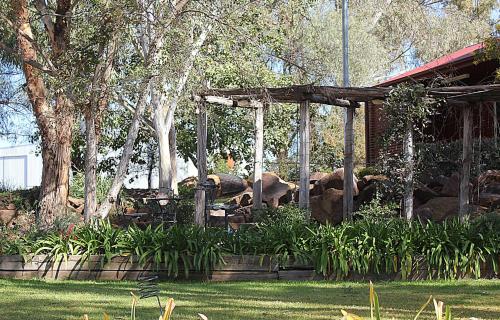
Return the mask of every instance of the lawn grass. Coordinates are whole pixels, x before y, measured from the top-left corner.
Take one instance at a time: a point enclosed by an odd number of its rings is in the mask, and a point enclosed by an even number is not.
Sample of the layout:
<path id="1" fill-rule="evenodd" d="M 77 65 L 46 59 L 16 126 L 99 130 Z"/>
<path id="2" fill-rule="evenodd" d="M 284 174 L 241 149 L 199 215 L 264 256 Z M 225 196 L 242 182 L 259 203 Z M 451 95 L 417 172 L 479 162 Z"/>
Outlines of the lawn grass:
<path id="1" fill-rule="evenodd" d="M 196 282 L 165 282 L 161 284 L 163 302 L 167 296 L 174 298 L 177 306 L 174 313 L 174 319 L 197 319 L 196 313 L 205 313 L 210 320 L 223 319 L 308 319 L 340 319 L 340 309 L 345 309 L 363 316 L 369 316 L 368 283 L 338 282 L 269 282 L 232 282 L 218 283 Z M 130 304 L 130 291 L 136 290 L 136 282 L 98 282 L 23 280 L 0 280 L 0 320 L 37 319 L 41 320 L 64 319 L 82 319 L 82 315 L 87 313 L 91 319 L 102 319 L 102 312 L 108 312 L 113 319 L 128 319 Z M 455 319 L 468 319 L 472 317 L 483 319 L 500 319 L 500 280 L 469 280 L 448 282 L 381 282 L 374 284 L 379 295 L 384 318 L 411 319 L 430 294 L 451 305 Z M 139 320 L 158 320 L 158 312 L 153 299 L 139 301 L 137 314 Z M 432 311 L 430 306 L 421 319 L 431 319 Z"/>

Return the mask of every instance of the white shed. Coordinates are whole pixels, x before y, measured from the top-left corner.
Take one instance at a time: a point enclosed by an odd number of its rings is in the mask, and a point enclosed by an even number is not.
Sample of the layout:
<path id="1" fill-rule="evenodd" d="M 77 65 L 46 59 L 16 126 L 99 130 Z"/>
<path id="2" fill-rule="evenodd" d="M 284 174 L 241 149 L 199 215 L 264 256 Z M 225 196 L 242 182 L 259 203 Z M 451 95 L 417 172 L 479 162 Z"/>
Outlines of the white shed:
<path id="1" fill-rule="evenodd" d="M 43 164 L 41 155 L 37 153 L 37 146 L 32 144 L 25 145 L 0 147 L 0 189 L 28 189 L 41 184 Z M 147 188 L 147 171 L 133 173 L 128 175 L 124 185 L 128 188 Z M 178 170 L 177 172 L 179 181 L 189 176 L 195 176 L 197 173 L 196 168 L 191 161 L 185 161 L 179 157 L 177 159 Z M 158 175 L 156 170 L 153 176 L 153 188 L 158 188 Z M 132 183 L 129 182 L 131 178 L 137 176 Z"/>
<path id="2" fill-rule="evenodd" d="M 0 147 L 0 187 L 6 189 L 25 189 L 40 185 L 42 176 L 42 168 L 43 164 L 41 155 L 37 153 L 37 146 L 29 143 L 28 145 L 24 145 L 5 147 Z"/>

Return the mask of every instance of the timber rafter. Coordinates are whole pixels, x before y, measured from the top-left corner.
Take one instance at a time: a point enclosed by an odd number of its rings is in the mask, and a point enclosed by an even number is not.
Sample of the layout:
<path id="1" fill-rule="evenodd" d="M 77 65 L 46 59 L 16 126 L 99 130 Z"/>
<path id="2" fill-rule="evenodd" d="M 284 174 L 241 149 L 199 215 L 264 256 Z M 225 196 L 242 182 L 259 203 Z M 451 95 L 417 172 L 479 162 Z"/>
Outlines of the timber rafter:
<path id="1" fill-rule="evenodd" d="M 254 88 L 222 89 L 213 89 L 198 93 L 195 97 L 196 100 L 202 99 L 209 103 L 213 103 L 236 107 L 250 107 L 250 100 L 259 100 L 266 101 L 270 103 L 299 103 L 307 101 L 311 103 L 316 103 L 346 107 L 357 107 L 360 102 L 364 102 L 376 100 L 383 100 L 387 98 L 392 88 L 390 87 L 345 87 L 302 85 L 276 88 Z M 469 102 L 490 101 L 500 100 L 500 84 L 492 84 L 488 85 L 464 86 L 429 88 L 427 90 L 429 98 L 440 99 L 445 99 L 456 104 Z"/>

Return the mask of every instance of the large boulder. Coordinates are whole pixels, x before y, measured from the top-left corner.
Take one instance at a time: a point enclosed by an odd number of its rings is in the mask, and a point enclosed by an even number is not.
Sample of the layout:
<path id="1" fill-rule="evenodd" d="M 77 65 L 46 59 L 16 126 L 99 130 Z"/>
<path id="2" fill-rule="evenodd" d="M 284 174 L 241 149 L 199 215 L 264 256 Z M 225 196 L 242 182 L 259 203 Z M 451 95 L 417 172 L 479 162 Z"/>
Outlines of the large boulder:
<path id="1" fill-rule="evenodd" d="M 198 182 L 198 178 L 194 176 L 189 176 L 191 177 L 188 177 L 179 182 L 179 186 L 184 186 L 190 188 L 194 188 L 197 186 Z"/>
<path id="2" fill-rule="evenodd" d="M 333 188 L 339 190 L 343 190 L 344 178 L 344 168 L 339 168 L 332 172 L 327 175 L 316 181 L 310 195 L 315 196 L 323 194 L 327 189 Z M 352 178 L 353 180 L 353 195 L 356 196 L 360 193 L 357 185 L 358 181 L 354 174 Z"/>
<path id="3" fill-rule="evenodd" d="M 477 179 L 477 187 L 482 191 L 485 189 L 490 188 L 494 188 L 496 192 L 500 193 L 500 170 L 488 170 L 488 171 L 481 173 L 479 177 Z"/>
<path id="4" fill-rule="evenodd" d="M 500 170 L 488 170 L 480 175 L 477 180 L 474 195 L 478 195 L 478 201 L 479 205 L 489 208 L 500 207 Z"/>
<path id="5" fill-rule="evenodd" d="M 247 190 L 237 195 L 232 198 L 227 202 L 228 204 L 237 205 L 243 207 L 244 207 L 252 205 L 253 201 L 253 193 L 252 189 L 248 188 Z"/>
<path id="6" fill-rule="evenodd" d="M 422 204 L 426 203 L 430 200 L 440 196 L 439 193 L 430 188 L 425 185 L 417 183 L 414 190 L 414 196 L 418 203 L 422 203 Z"/>
<path id="7" fill-rule="evenodd" d="M 7 207 L 5 208 L 0 208 L 0 225 L 9 225 L 14 221 L 17 216 L 17 212 L 15 208 L 16 207 Z"/>
<path id="8" fill-rule="evenodd" d="M 357 196 L 355 204 L 355 208 L 359 208 L 360 206 L 371 202 L 375 197 L 379 188 L 381 183 L 382 183 L 389 179 L 383 175 L 366 175 L 360 180 L 358 182 L 359 195 Z"/>
<path id="9" fill-rule="evenodd" d="M 290 203 L 293 199 L 293 194 L 297 187 L 295 184 L 287 182 L 281 179 L 276 173 L 270 172 L 264 172 L 262 176 L 262 193 L 263 201 L 270 207 L 276 208 L 280 205 Z M 253 185 L 253 175 L 250 179 L 250 181 Z"/>
<path id="10" fill-rule="evenodd" d="M 498 193 L 494 193 L 482 192 L 479 194 L 478 201 L 480 206 L 490 208 L 496 208 L 500 207 L 500 194 Z"/>
<path id="11" fill-rule="evenodd" d="M 414 211 L 414 215 L 424 219 L 428 219 L 437 222 L 443 221 L 447 218 L 458 215 L 459 209 L 459 201 L 458 197 L 438 197 L 430 200 L 426 203 L 422 205 Z"/>
<path id="12" fill-rule="evenodd" d="M 457 197 L 459 196 L 460 188 L 460 177 L 459 173 L 455 172 L 449 177 L 440 176 L 440 180 L 443 185 L 441 192 L 440 190 L 441 195 L 448 197 Z"/>
<path id="13" fill-rule="evenodd" d="M 246 180 L 240 177 L 234 175 L 218 173 L 220 174 L 216 174 L 208 175 L 207 180 L 211 181 L 215 184 L 216 190 L 216 196 L 219 197 L 237 194 L 244 191 L 248 188 L 248 184 Z"/>
<path id="14" fill-rule="evenodd" d="M 315 172 L 310 175 L 310 183 L 313 184 L 317 181 L 323 178 L 328 175 L 328 173 L 322 172 Z"/>
<path id="15" fill-rule="evenodd" d="M 333 225 L 338 224 L 342 221 L 343 215 L 343 191 L 337 189 L 331 188 L 326 190 L 320 195 L 311 197 L 310 199 L 311 217 L 317 221 L 324 224 L 328 222 Z"/>

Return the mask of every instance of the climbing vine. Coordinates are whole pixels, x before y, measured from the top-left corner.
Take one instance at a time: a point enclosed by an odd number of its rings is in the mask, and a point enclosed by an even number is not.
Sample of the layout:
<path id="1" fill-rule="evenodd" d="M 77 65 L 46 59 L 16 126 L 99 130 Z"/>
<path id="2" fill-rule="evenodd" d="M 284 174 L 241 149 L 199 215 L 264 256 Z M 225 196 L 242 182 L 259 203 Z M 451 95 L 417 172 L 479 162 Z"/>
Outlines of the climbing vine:
<path id="1" fill-rule="evenodd" d="M 425 132 L 425 128 L 430 124 L 432 115 L 436 114 L 440 101 L 428 98 L 426 88 L 421 84 L 413 84 L 403 83 L 394 88 L 389 94 L 388 98 L 384 101 L 381 123 L 384 123 L 385 127 L 381 140 L 380 171 L 389 178 L 383 191 L 386 198 L 393 200 L 400 200 L 404 190 L 405 179 L 412 169 L 414 174 L 418 174 L 419 162 L 419 155 L 417 151 L 413 154 L 413 161 L 415 165 L 411 168 L 405 158 L 403 150 L 403 142 L 409 130 L 412 132 L 414 143 L 418 141 L 423 141 L 426 137 Z"/>

